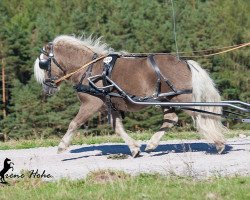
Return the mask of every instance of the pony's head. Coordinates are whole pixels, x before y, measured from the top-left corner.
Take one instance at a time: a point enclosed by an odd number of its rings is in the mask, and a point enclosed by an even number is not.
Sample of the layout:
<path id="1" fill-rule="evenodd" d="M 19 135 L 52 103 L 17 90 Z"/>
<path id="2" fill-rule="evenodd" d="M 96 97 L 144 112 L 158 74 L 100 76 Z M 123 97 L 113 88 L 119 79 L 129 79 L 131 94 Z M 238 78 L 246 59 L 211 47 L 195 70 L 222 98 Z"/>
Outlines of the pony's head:
<path id="1" fill-rule="evenodd" d="M 6 158 L 4 161 L 4 165 L 7 165 L 5 166 L 10 165 L 11 161 L 9 158 Z"/>
<path id="2" fill-rule="evenodd" d="M 47 95 L 52 95 L 58 91 L 58 87 L 59 85 L 54 84 L 54 80 L 55 80 L 61 76 L 66 73 L 64 68 L 60 65 L 56 59 L 54 54 L 53 43 L 52 44 L 51 42 L 46 45 L 43 48 L 39 57 L 36 59 L 34 67 L 34 72 L 36 80 L 41 84 L 42 84 L 43 90 Z"/>
<path id="3" fill-rule="evenodd" d="M 7 158 L 6 157 L 5 162 L 11 161 L 9 158 Z"/>
<path id="4" fill-rule="evenodd" d="M 49 95 L 52 95 L 59 90 L 58 89 L 59 84 L 55 84 L 55 81 L 67 74 L 77 69 L 83 65 L 87 63 L 92 59 L 94 54 L 102 55 L 108 52 L 112 51 L 105 43 L 101 43 L 99 38 L 95 40 L 90 37 L 86 38 L 83 40 L 76 38 L 72 36 L 67 36 L 63 35 L 57 37 L 51 42 L 44 46 L 39 57 L 36 59 L 34 67 L 34 72 L 36 80 L 41 84 L 42 84 L 44 92 Z"/>

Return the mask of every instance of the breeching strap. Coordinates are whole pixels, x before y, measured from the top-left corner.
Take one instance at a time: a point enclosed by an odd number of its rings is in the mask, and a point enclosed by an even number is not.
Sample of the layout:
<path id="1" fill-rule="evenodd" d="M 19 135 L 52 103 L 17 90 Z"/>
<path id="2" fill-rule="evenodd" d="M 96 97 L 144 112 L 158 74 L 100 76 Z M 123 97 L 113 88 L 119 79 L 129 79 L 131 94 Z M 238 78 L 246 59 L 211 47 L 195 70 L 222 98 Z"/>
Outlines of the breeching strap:
<path id="1" fill-rule="evenodd" d="M 89 65 L 94 63 L 106 57 L 108 55 L 104 55 L 102 56 L 97 58 L 89 62 L 82 66 L 78 69 L 77 70 L 65 75 L 65 76 L 62 77 L 54 81 L 55 84 L 57 84 L 73 75 L 74 74 L 89 66 Z"/>

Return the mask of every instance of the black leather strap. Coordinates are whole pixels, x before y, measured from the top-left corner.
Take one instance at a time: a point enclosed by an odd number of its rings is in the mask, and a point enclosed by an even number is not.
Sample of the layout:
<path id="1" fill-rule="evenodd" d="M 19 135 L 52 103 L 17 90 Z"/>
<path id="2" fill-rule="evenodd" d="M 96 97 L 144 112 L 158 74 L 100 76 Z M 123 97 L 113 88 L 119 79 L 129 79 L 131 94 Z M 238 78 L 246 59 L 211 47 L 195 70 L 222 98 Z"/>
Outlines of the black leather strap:
<path id="1" fill-rule="evenodd" d="M 104 63 L 103 75 L 108 76 L 110 76 L 114 67 L 115 63 L 117 59 L 117 58 L 121 57 L 117 54 L 111 54 L 106 57 L 110 57 L 112 58 L 110 62 L 106 63 Z"/>
<path id="2" fill-rule="evenodd" d="M 63 71 L 63 72 L 65 76 L 66 72 L 60 65 L 53 56 L 52 59 L 52 60 L 61 71 Z"/>
<path id="3" fill-rule="evenodd" d="M 157 75 L 157 89 L 156 87 L 157 96 L 158 96 L 161 90 L 161 79 L 163 79 L 166 84 L 175 92 L 177 92 L 176 88 L 174 86 L 171 82 L 171 81 L 166 78 L 161 72 L 159 68 L 154 59 L 154 55 L 151 55 L 148 57 L 151 64 L 151 65 L 156 73 Z"/>
<path id="4" fill-rule="evenodd" d="M 78 84 L 79 85 L 81 85 L 83 81 L 86 76 L 89 77 L 91 76 L 93 68 L 94 63 L 93 63 L 89 65 L 87 70 L 82 76 Z M 98 56 L 97 52 L 96 54 L 95 52 L 92 58 L 92 60 L 95 60 Z"/>
<path id="5" fill-rule="evenodd" d="M 103 85 L 106 86 L 108 85 L 107 79 L 106 78 L 107 76 L 110 77 L 113 69 L 115 65 L 115 63 L 117 59 L 117 58 L 121 57 L 117 54 L 111 54 L 109 55 L 105 58 L 111 57 L 111 61 L 109 62 L 105 62 L 104 60 L 104 66 L 102 75 Z M 111 90 L 107 89 L 108 91 L 106 92 L 111 92 L 109 91 Z"/>
<path id="6" fill-rule="evenodd" d="M 190 89 L 186 89 L 184 90 L 177 90 L 175 93 L 174 91 L 166 93 L 161 93 L 160 92 L 159 97 L 166 97 L 175 96 L 183 94 L 191 94 L 192 92 L 192 90 Z"/>
<path id="7" fill-rule="evenodd" d="M 157 65 L 153 57 L 155 55 L 150 55 L 148 58 L 152 67 L 153 67 L 153 69 L 155 72 L 157 76 L 156 89 L 155 88 L 156 92 L 157 97 L 160 93 L 161 91 L 161 73 L 158 66 Z"/>

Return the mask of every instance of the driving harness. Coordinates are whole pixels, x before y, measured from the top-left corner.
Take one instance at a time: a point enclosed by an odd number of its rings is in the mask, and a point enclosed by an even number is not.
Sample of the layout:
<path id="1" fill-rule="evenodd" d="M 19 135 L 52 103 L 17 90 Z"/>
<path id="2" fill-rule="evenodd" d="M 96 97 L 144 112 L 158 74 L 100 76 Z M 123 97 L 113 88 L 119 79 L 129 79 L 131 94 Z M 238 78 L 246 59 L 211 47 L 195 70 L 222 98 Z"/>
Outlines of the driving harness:
<path id="1" fill-rule="evenodd" d="M 110 84 L 108 78 L 111 78 L 112 72 L 115 66 L 116 61 L 121 57 L 147 57 L 148 60 L 157 77 L 155 92 L 153 95 L 149 96 L 140 97 L 133 95 L 129 96 L 133 99 L 137 101 L 161 101 L 162 99 L 170 101 L 169 97 L 170 98 L 183 94 L 189 94 L 193 91 L 189 89 L 184 90 L 180 90 L 176 89 L 172 82 L 163 75 L 155 61 L 154 56 L 157 54 L 143 55 L 128 55 L 110 54 L 105 58 L 103 60 L 103 70 L 102 74 L 95 79 L 91 80 L 93 64 L 89 65 L 86 71 L 82 76 L 78 84 L 73 87 L 78 92 L 87 93 L 94 96 L 105 97 L 107 107 L 108 107 L 108 116 L 109 120 L 110 118 L 111 109 L 117 111 L 111 100 L 112 97 L 119 97 L 125 99 L 127 94 L 123 91 L 123 92 L 116 89 L 116 84 Z M 162 80 L 172 91 L 165 93 L 161 93 L 161 88 Z M 95 83 L 101 80 L 103 84 L 102 89 L 98 88 Z M 88 78 L 89 84 L 87 85 L 83 84 L 83 79 Z M 94 53 L 93 60 L 97 58 L 97 54 Z"/>
<path id="2" fill-rule="evenodd" d="M 171 109 L 178 110 L 189 110 L 194 112 L 198 112 L 207 114 L 220 116 L 226 118 L 230 118 L 229 114 L 245 116 L 244 115 L 230 111 L 224 110 L 223 112 L 228 114 L 220 114 L 190 107 L 184 106 L 183 105 L 177 106 L 175 105 L 171 106 L 171 98 L 183 94 L 191 94 L 193 90 L 189 89 L 181 90 L 176 89 L 172 82 L 163 75 L 155 61 L 154 56 L 159 54 L 166 55 L 165 53 L 149 54 L 110 54 L 106 56 L 102 56 L 98 57 L 96 53 L 93 54 L 92 61 L 81 67 L 88 67 L 86 71 L 82 76 L 78 84 L 75 85 L 74 88 L 77 92 L 81 92 L 89 94 L 95 96 L 100 97 L 104 97 L 106 100 L 106 104 L 108 108 L 108 118 L 110 123 L 110 116 L 112 110 L 117 110 L 112 103 L 111 98 L 114 97 L 118 97 L 140 105 L 151 105 L 167 107 Z M 112 71 L 115 66 L 116 60 L 122 57 L 131 57 L 135 58 L 142 57 L 146 57 L 148 60 L 157 77 L 156 85 L 155 89 L 155 93 L 150 96 L 139 97 L 135 95 L 131 95 L 127 93 L 123 90 L 111 79 Z M 53 49 L 53 44 L 49 42 L 50 51 L 48 52 L 43 49 L 42 48 L 41 53 L 47 56 L 47 59 L 41 59 L 39 56 L 39 67 L 44 70 L 48 71 L 48 78 L 44 82 L 47 86 L 52 87 L 57 87 L 57 83 L 65 78 L 59 80 L 56 76 L 52 76 L 51 71 L 51 64 L 52 62 L 62 71 L 65 76 L 63 77 L 70 77 L 71 74 L 66 75 L 66 72 L 57 61 L 54 56 Z M 103 59 L 103 70 L 101 75 L 96 75 L 92 76 L 93 64 Z M 161 86 L 162 82 L 166 84 L 172 91 L 165 93 L 161 93 Z M 249 110 L 236 106 L 234 106 L 225 102 L 225 104 L 245 112 L 249 112 Z M 249 123 L 249 118 L 244 119 L 238 118 L 231 118 L 238 121 L 245 122 Z M 243 102 L 235 101 L 231 101 L 232 103 L 241 104 L 247 106 L 249 105 Z M 102 81 L 104 87 L 99 87 L 95 84 L 99 81 Z M 88 80 L 88 84 L 83 84 L 83 80 L 86 78 Z M 188 63 L 184 60 L 187 64 L 188 67 L 190 67 Z M 121 112 L 122 116 L 125 113 Z M 207 103 L 211 106 L 211 104 Z"/>
<path id="3" fill-rule="evenodd" d="M 108 96 L 123 97 L 123 96 L 120 92 L 116 93 L 112 92 L 112 91 L 111 87 L 108 87 L 109 85 L 107 78 L 108 77 L 110 78 L 112 74 L 112 71 L 115 66 L 116 60 L 120 58 L 121 57 L 138 57 L 138 56 L 129 55 L 109 54 L 103 61 L 103 71 L 101 77 L 97 78 L 99 79 L 94 81 L 96 82 L 101 79 L 103 83 L 103 86 L 107 88 L 101 90 L 96 87 L 93 87 L 93 82 L 89 82 L 89 84 L 85 85 L 82 83 L 85 78 L 87 78 L 91 77 L 92 73 L 93 64 L 89 65 L 86 71 L 82 76 L 78 84 L 74 86 L 74 89 L 78 92 L 88 93 L 88 94 L 96 96 Z M 165 77 L 161 72 L 159 68 L 154 59 L 154 54 L 152 54 L 148 56 L 144 55 L 140 56 L 139 57 L 147 57 L 150 62 L 152 69 L 154 70 L 157 77 L 155 92 L 152 96 L 144 97 L 139 97 L 133 96 L 133 98 L 144 99 L 152 99 L 152 98 L 156 100 L 159 97 L 172 97 L 177 96 L 183 94 L 188 94 L 192 93 L 192 90 L 186 89 L 188 90 L 177 90 L 170 80 Z M 161 82 L 162 80 L 167 84 L 172 91 L 167 93 L 161 93 Z M 93 59 L 92 57 L 93 60 L 97 58 L 97 54 L 94 54 Z"/>

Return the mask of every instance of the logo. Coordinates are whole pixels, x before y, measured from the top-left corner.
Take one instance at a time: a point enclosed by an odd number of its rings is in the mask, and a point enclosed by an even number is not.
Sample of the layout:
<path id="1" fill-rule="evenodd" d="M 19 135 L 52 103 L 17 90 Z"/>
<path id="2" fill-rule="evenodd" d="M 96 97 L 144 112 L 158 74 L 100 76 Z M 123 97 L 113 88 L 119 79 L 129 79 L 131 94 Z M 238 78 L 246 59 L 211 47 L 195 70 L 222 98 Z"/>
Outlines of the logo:
<path id="1" fill-rule="evenodd" d="M 2 170 L 0 172 L 0 182 L 3 183 L 7 183 L 5 180 L 5 174 L 10 170 L 8 169 L 12 169 L 12 171 L 14 170 L 13 165 L 14 167 L 14 163 L 12 162 L 11 161 L 9 158 L 6 158 L 4 161 L 4 166 Z"/>
<path id="2" fill-rule="evenodd" d="M 53 176 L 45 171 L 44 169 L 40 174 L 38 169 L 34 170 L 29 170 L 25 173 L 23 173 L 17 174 L 13 173 L 14 169 L 14 163 L 8 158 L 7 157 L 4 161 L 4 165 L 2 170 L 0 172 L 0 183 L 4 184 L 8 184 L 8 182 L 6 182 L 5 178 L 8 178 L 21 179 L 26 177 L 31 178 L 40 178 L 49 179 L 53 178 Z M 11 168 L 12 170 L 12 172 L 11 173 L 7 173 Z"/>

